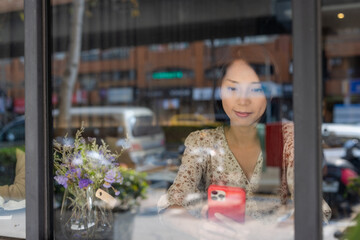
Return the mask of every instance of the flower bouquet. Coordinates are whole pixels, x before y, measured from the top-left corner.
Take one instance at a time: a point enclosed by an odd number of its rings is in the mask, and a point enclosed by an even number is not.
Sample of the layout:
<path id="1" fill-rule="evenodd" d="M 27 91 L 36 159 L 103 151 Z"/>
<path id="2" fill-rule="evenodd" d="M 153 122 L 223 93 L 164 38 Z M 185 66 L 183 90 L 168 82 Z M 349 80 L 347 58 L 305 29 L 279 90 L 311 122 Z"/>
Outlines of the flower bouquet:
<path id="1" fill-rule="evenodd" d="M 94 239 L 98 238 L 103 239 L 106 235 L 111 233 L 112 227 L 112 214 L 111 207 L 108 203 L 115 200 L 111 195 L 120 195 L 120 188 L 123 182 L 123 177 L 120 171 L 122 169 L 116 161 L 121 154 L 112 154 L 103 140 L 101 145 L 96 143 L 96 138 L 91 138 L 85 139 L 82 135 L 84 128 L 82 127 L 76 134 L 73 145 L 66 144 L 62 145 L 55 141 L 54 144 L 54 156 L 55 178 L 56 182 L 65 188 L 60 215 L 60 219 L 65 237 L 69 239 Z M 108 193 L 106 198 L 98 198 L 97 191 Z"/>

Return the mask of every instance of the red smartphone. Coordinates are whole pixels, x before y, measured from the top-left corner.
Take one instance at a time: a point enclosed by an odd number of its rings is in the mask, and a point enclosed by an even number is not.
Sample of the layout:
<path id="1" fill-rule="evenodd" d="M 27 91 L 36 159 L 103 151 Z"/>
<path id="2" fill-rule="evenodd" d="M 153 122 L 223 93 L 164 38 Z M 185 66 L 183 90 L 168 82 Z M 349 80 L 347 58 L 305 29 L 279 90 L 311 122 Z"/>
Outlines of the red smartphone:
<path id="1" fill-rule="evenodd" d="M 216 221 L 215 213 L 219 213 L 236 221 L 242 223 L 245 219 L 245 212 L 246 194 L 245 190 L 239 187 L 224 186 L 216 185 L 210 185 L 208 189 L 208 219 Z"/>

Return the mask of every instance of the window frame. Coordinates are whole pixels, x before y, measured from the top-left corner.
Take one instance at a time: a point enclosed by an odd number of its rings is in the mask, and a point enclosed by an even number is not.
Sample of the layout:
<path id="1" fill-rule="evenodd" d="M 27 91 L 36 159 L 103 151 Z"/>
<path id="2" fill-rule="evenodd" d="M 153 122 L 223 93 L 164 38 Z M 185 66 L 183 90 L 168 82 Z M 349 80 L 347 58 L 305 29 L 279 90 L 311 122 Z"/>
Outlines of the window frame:
<path id="1" fill-rule="evenodd" d="M 294 105 L 295 127 L 295 154 L 296 158 L 295 165 L 295 239 L 322 239 L 321 194 L 321 164 L 319 160 L 321 155 L 321 139 L 320 135 L 321 123 L 321 74 L 320 53 L 321 49 L 320 24 L 320 0 L 292 0 L 294 73 Z M 53 239 L 53 207 L 52 199 L 53 195 L 52 188 L 53 184 L 51 151 L 52 144 L 51 139 L 52 129 L 50 97 L 51 83 L 51 6 L 49 0 L 24 0 L 25 20 L 25 78 L 26 100 L 26 137 L 25 141 L 26 151 L 26 197 L 27 201 L 26 208 L 26 233 L 27 239 Z"/>
<path id="2" fill-rule="evenodd" d="M 49 0 L 24 0 L 25 30 L 25 90 L 26 88 L 25 103 L 25 141 L 26 163 L 26 239 L 53 239 L 53 187 L 51 147 L 52 147 L 51 134 L 52 129 L 51 120 L 50 98 L 51 80 L 51 53 L 50 49 L 51 37 L 51 12 Z"/>
<path id="3" fill-rule="evenodd" d="M 322 239 L 322 209 L 321 204 L 322 196 L 321 161 L 322 157 L 321 152 L 321 99 L 322 95 L 321 68 L 321 4 L 320 0 L 292 0 L 293 47 L 294 67 L 294 75 L 293 82 L 294 86 L 293 99 L 294 110 L 295 172 L 295 239 Z"/>

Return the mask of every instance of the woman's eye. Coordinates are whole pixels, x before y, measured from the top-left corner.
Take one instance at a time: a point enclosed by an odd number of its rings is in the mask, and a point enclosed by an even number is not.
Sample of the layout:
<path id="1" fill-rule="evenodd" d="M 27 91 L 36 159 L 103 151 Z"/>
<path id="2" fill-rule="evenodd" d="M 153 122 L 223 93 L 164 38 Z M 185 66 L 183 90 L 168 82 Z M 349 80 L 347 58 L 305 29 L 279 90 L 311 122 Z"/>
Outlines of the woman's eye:
<path id="1" fill-rule="evenodd" d="M 236 88 L 234 87 L 228 87 L 228 89 L 227 87 L 228 91 L 236 91 Z"/>
<path id="2" fill-rule="evenodd" d="M 258 93 L 262 93 L 263 91 L 263 89 L 261 88 L 253 88 L 252 87 L 251 92 Z"/>

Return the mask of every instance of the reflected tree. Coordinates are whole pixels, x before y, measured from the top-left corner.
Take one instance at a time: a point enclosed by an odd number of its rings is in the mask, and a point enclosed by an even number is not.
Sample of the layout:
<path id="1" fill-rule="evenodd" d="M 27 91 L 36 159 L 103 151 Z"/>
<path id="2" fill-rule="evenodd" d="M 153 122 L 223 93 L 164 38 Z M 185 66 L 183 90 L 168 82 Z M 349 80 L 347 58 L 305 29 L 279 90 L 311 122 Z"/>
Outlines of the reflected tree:
<path id="1" fill-rule="evenodd" d="M 82 35 L 83 19 L 85 7 L 85 0 L 73 0 L 73 9 L 72 22 L 70 34 L 70 45 L 67 62 L 66 68 L 60 90 L 60 110 L 58 120 L 59 118 L 59 126 L 67 128 L 70 126 L 70 114 L 69 114 L 72 102 L 72 98 L 74 86 L 77 78 L 78 71 L 80 58 L 81 46 Z"/>
<path id="2" fill-rule="evenodd" d="M 70 45 L 68 55 L 67 64 L 62 83 L 60 89 L 60 100 L 58 121 L 61 128 L 69 128 L 71 119 L 70 116 L 70 109 L 72 105 L 72 99 L 75 83 L 77 78 L 80 59 L 82 36 L 83 21 L 85 9 L 85 5 L 87 1 L 83 0 L 73 0 L 73 9 L 72 22 L 70 34 Z M 137 0 L 117 0 L 124 3 L 130 2 L 131 6 L 131 16 L 136 17 L 140 15 L 139 8 L 139 4 Z M 100 0 L 90 0 L 91 5 Z"/>

